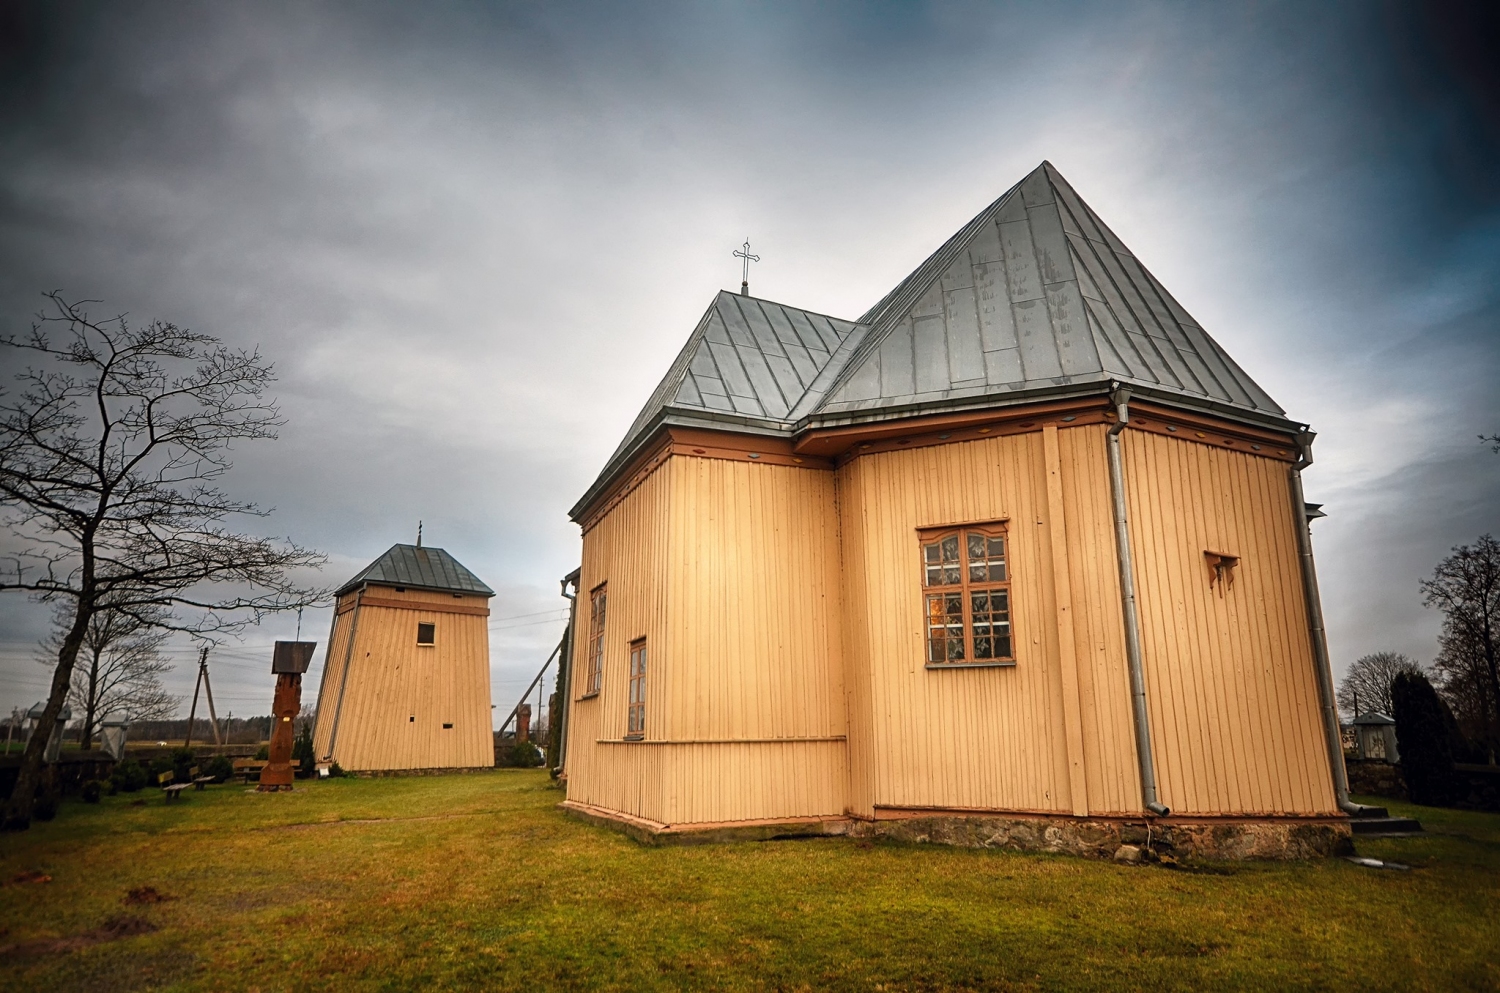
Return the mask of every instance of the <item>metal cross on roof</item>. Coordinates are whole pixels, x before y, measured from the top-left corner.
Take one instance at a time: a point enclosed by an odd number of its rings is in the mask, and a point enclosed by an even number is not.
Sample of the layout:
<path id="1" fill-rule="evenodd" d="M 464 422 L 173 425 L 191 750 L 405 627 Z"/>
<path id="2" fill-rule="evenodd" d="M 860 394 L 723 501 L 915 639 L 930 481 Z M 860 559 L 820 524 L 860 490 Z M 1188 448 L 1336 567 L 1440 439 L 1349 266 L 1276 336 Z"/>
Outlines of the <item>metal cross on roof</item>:
<path id="1" fill-rule="evenodd" d="M 760 261 L 760 257 L 750 253 L 750 244 L 747 238 L 741 249 L 734 252 L 734 256 L 743 259 L 742 284 L 741 295 L 748 296 L 748 266 L 751 261 Z"/>

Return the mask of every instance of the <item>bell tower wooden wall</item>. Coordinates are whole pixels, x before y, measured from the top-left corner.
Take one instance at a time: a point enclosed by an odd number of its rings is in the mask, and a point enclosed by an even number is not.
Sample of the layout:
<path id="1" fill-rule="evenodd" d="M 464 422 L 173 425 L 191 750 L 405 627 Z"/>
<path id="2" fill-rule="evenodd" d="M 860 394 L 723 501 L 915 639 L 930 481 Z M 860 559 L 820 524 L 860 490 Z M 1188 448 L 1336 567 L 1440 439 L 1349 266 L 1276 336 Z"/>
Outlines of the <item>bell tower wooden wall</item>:
<path id="1" fill-rule="evenodd" d="M 372 586 L 340 597 L 320 688 L 313 749 L 320 760 L 328 755 L 336 715 L 338 730 L 331 757 L 347 770 L 381 770 L 490 767 L 495 763 L 491 728 L 487 598 L 477 595 Z M 417 645 L 418 623 L 434 624 L 434 644 Z"/>

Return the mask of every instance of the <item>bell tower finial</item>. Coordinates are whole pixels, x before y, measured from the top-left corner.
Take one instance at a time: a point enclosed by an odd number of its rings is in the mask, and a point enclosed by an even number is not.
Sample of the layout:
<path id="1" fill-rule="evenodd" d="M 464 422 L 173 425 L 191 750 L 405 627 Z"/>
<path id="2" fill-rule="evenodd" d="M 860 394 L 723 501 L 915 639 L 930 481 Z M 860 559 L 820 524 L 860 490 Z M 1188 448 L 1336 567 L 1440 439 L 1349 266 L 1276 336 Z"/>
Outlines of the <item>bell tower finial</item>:
<path id="1" fill-rule="evenodd" d="M 419 519 L 417 534 L 416 545 L 418 548 L 422 547 L 422 521 Z"/>

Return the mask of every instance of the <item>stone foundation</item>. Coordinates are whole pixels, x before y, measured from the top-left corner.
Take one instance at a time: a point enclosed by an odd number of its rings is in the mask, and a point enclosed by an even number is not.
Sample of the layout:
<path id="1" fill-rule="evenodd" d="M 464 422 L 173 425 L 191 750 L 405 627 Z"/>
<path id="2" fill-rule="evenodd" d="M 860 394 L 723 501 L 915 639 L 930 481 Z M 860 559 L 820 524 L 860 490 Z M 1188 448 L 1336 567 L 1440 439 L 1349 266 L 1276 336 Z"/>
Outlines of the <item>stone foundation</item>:
<path id="1" fill-rule="evenodd" d="M 1108 819 L 944 815 L 905 817 L 854 822 L 850 835 L 966 847 L 998 848 L 1017 851 L 1061 853 L 1098 858 L 1112 858 L 1124 847 L 1174 857 L 1233 860 L 1256 859 L 1307 859 L 1353 852 L 1349 823 L 1345 819 L 1247 820 L 1199 820 L 1172 818 L 1151 822 Z"/>
<path id="2" fill-rule="evenodd" d="M 380 778 L 414 776 L 428 776 L 481 773 L 495 771 L 494 767 L 487 766 L 483 767 L 442 767 L 411 769 L 360 770 L 344 769 L 344 775 L 360 778 Z"/>
<path id="3" fill-rule="evenodd" d="M 1067 854 L 1095 858 L 1114 858 L 1130 862 L 1169 857 L 1226 860 L 1319 858 L 1353 853 L 1351 830 L 1346 818 L 1223 819 L 1168 818 L 1159 820 L 986 815 L 982 814 L 882 812 L 876 819 L 833 818 L 695 825 L 666 825 L 565 800 L 560 806 L 574 817 L 618 830 L 645 844 L 699 844 L 834 835 L 922 844 Z"/>

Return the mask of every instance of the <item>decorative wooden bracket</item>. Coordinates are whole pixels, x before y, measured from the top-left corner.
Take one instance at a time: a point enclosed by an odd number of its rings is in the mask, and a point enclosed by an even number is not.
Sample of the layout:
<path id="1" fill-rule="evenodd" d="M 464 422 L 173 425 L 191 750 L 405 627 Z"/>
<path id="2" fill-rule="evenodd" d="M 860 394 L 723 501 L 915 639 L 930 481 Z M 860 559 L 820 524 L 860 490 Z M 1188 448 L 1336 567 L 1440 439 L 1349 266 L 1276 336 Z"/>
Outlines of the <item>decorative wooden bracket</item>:
<path id="1" fill-rule="evenodd" d="M 1210 571 L 1209 585 L 1211 589 L 1218 584 L 1221 598 L 1225 588 L 1232 588 L 1234 575 L 1233 571 L 1240 561 L 1239 556 L 1213 551 L 1205 550 L 1204 555 Z"/>

